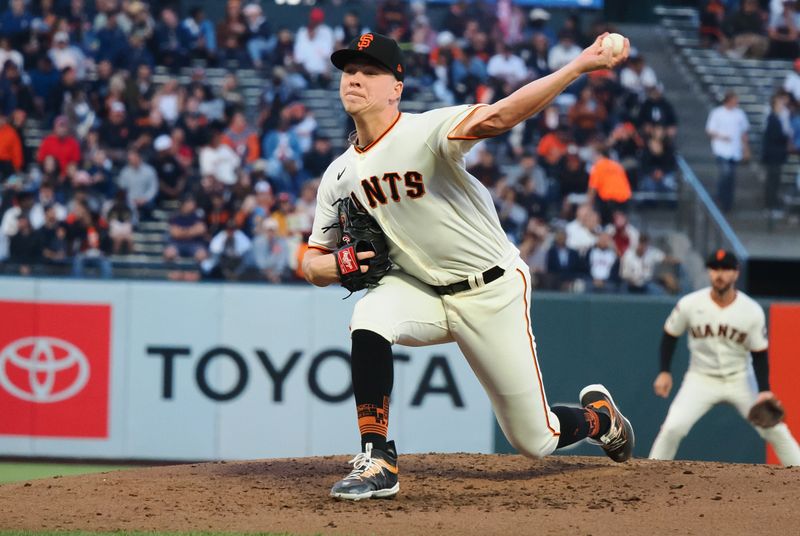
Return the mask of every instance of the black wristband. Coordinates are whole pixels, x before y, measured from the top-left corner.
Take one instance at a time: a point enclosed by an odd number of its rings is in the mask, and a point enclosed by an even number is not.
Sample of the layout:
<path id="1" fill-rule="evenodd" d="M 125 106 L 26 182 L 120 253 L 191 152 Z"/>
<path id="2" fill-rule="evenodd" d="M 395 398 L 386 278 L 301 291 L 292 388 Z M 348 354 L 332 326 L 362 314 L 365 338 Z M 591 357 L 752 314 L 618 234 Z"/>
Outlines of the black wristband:
<path id="1" fill-rule="evenodd" d="M 660 347 L 660 372 L 670 372 L 671 366 L 671 362 L 678 340 L 678 338 L 671 335 L 665 331 L 663 332 Z"/>
<path id="2" fill-rule="evenodd" d="M 770 391 L 769 380 L 769 373 L 768 354 L 766 350 L 752 353 L 752 362 L 755 375 L 759 392 Z"/>

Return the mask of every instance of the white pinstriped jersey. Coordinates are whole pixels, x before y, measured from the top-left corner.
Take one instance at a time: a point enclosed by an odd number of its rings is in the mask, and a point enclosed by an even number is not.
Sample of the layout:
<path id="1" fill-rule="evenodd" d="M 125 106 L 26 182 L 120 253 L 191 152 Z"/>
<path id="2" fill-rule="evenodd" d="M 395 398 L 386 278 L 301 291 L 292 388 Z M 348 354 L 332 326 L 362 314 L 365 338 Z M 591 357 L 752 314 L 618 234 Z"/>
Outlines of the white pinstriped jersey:
<path id="1" fill-rule="evenodd" d="M 464 169 L 464 156 L 478 139 L 454 139 L 448 134 L 476 108 L 468 106 L 454 106 L 417 114 L 401 113 L 385 133 L 364 149 L 351 146 L 328 167 L 321 180 L 310 246 L 330 251 L 336 247 L 336 232 L 323 233 L 322 228 L 337 221 L 335 201 L 346 196 L 352 196 L 374 217 L 386 235 L 392 261 L 405 272 L 430 285 L 447 285 L 480 273 L 496 265 L 507 268 L 519 254 L 502 229 L 489 191 Z"/>
<path id="2" fill-rule="evenodd" d="M 723 308 L 716 304 L 711 297 L 711 288 L 707 287 L 682 297 L 665 322 L 664 330 L 671 335 L 678 337 L 685 331 L 689 330 L 690 370 L 707 374 L 724 376 L 745 371 L 750 365 L 750 352 L 766 350 L 768 345 L 764 311 L 759 304 L 738 289 L 733 303 Z"/>

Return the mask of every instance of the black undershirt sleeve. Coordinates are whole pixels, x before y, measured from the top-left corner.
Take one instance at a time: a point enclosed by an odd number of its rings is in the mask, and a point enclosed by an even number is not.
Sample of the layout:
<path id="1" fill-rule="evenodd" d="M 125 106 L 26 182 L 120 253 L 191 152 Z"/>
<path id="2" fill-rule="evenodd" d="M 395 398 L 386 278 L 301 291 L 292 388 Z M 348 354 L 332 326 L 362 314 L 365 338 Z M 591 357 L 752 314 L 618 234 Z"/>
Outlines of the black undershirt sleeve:
<path id="1" fill-rule="evenodd" d="M 671 335 L 665 331 L 663 331 L 660 347 L 660 372 L 670 372 L 671 362 L 678 340 L 678 338 Z"/>
<path id="2" fill-rule="evenodd" d="M 770 391 L 769 380 L 769 373 L 768 354 L 766 350 L 762 351 L 756 352 L 751 352 L 752 357 L 752 361 L 759 392 Z"/>

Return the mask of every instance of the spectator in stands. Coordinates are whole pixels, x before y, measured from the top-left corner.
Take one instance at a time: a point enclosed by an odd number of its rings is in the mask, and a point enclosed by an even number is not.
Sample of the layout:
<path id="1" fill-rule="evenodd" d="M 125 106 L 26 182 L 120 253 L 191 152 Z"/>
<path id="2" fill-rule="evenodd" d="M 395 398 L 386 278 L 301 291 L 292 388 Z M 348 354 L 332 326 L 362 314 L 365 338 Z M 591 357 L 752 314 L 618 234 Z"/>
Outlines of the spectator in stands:
<path id="1" fill-rule="evenodd" d="M 179 23 L 178 16 L 172 8 L 166 7 L 161 12 L 161 19 L 156 27 L 154 36 L 156 60 L 158 64 L 163 65 L 174 71 L 186 64 L 188 53 Z"/>
<path id="2" fill-rule="evenodd" d="M 130 22 L 129 29 L 122 28 L 126 35 L 133 39 L 136 39 L 144 43 L 150 41 L 153 37 L 155 29 L 155 22 L 150 12 L 148 4 L 140 0 L 134 0 L 128 4 L 126 14 Z"/>
<path id="3" fill-rule="evenodd" d="M 548 251 L 551 245 L 551 239 L 549 235 L 549 230 L 546 224 L 542 220 L 531 219 L 528 223 L 523 237 L 519 245 L 520 256 L 528 265 L 533 278 L 532 285 L 537 288 L 541 288 L 546 282 L 547 264 L 547 257 Z"/>
<path id="4" fill-rule="evenodd" d="M 297 32 L 294 47 L 294 57 L 302 72 L 312 86 L 319 87 L 327 87 L 331 77 L 331 64 L 329 58 L 332 53 L 335 39 L 331 28 L 324 23 L 325 17 L 324 9 L 317 7 L 311 10 L 307 26 L 301 27 Z"/>
<path id="5" fill-rule="evenodd" d="M 722 27 L 725 14 L 725 6 L 722 0 L 708 0 L 700 13 L 700 25 L 699 30 L 701 45 L 705 48 L 715 47 L 724 43 L 726 39 L 722 31 Z"/>
<path id="6" fill-rule="evenodd" d="M 553 176 L 556 177 L 560 196 L 564 203 L 568 205 L 571 194 L 578 194 L 582 195 L 586 193 L 589 183 L 589 176 L 584 163 L 578 154 L 577 146 L 572 145 L 560 161 Z"/>
<path id="7" fill-rule="evenodd" d="M 765 23 L 765 18 L 757 0 L 742 0 L 740 8 L 726 17 L 723 26 L 723 30 L 729 41 L 726 53 L 732 57 L 763 58 L 767 51 L 769 44 Z"/>
<path id="8" fill-rule="evenodd" d="M 606 232 L 601 232 L 598 235 L 596 244 L 589 251 L 587 257 L 587 261 L 591 283 L 591 289 L 595 292 L 614 292 L 616 289 L 616 283 L 618 267 L 618 258 L 610 235 Z"/>
<path id="9" fill-rule="evenodd" d="M 654 126 L 659 125 L 665 127 L 667 136 L 674 139 L 677 132 L 677 118 L 673 106 L 666 98 L 663 93 L 663 86 L 660 82 L 645 89 L 646 98 L 639 111 L 638 122 L 644 133 L 648 134 Z"/>
<path id="10" fill-rule="evenodd" d="M 205 219 L 207 231 L 207 236 L 212 237 L 217 235 L 220 231 L 224 230 L 227 223 L 233 219 L 227 203 L 222 192 L 213 192 L 210 196 L 210 205 L 202 210 L 205 215 Z"/>
<path id="11" fill-rule="evenodd" d="M 622 257 L 629 248 L 635 248 L 639 241 L 640 233 L 629 221 L 626 213 L 618 210 L 612 214 L 612 222 L 607 225 L 605 230 L 612 238 L 618 257 Z"/>
<path id="12" fill-rule="evenodd" d="M 583 259 L 591 247 L 596 243 L 598 233 L 601 229 L 599 215 L 589 204 L 579 205 L 576 211 L 574 219 L 567 224 L 565 228 L 566 236 L 566 245 L 577 252 Z"/>
<path id="13" fill-rule="evenodd" d="M 261 148 L 256 130 L 250 127 L 243 112 L 237 110 L 232 114 L 229 125 L 222 137 L 222 142 L 232 148 L 245 164 L 251 164 L 260 158 Z"/>
<path id="14" fill-rule="evenodd" d="M 168 244 L 164 251 L 164 257 L 167 262 L 173 262 L 181 257 L 193 259 L 199 263 L 207 258 L 207 253 L 204 238 L 206 234 L 206 226 L 198 212 L 194 197 L 188 196 L 181 201 L 179 212 L 171 217 L 169 221 L 169 239 Z M 170 279 L 199 280 L 198 271 L 174 271 L 169 274 Z"/>
<path id="15" fill-rule="evenodd" d="M 8 122 L 8 118 L 4 112 L 0 109 L 0 183 L 12 174 L 22 169 L 23 163 L 23 149 L 21 141 L 17 132 Z"/>
<path id="16" fill-rule="evenodd" d="M 129 202 L 127 193 L 123 188 L 117 191 L 113 201 L 106 214 L 106 218 L 109 225 L 109 236 L 112 242 L 112 252 L 115 254 L 125 254 L 132 253 L 134 248 L 133 232 L 134 230 L 134 213 Z"/>
<path id="17" fill-rule="evenodd" d="M 263 221 L 253 242 L 253 254 L 255 264 L 265 278 L 272 283 L 279 283 L 287 279 L 289 266 L 289 249 L 286 239 L 278 235 L 279 224 L 273 219 L 269 218 Z"/>
<path id="18" fill-rule="evenodd" d="M 41 56 L 37 59 L 35 68 L 29 71 L 29 77 L 31 81 L 31 87 L 33 91 L 35 108 L 37 116 L 42 117 L 46 109 L 48 109 L 47 100 L 60 83 L 61 77 L 60 72 L 55 69 L 52 60 L 47 56 Z"/>
<path id="19" fill-rule="evenodd" d="M 212 23 L 207 19 L 203 8 L 199 6 L 194 6 L 189 11 L 189 16 L 184 19 L 181 23 L 181 31 L 180 35 L 190 58 L 204 60 L 211 63 L 215 62 L 216 44 L 216 34 Z"/>
<path id="20" fill-rule="evenodd" d="M 654 70 L 650 66 L 646 64 L 644 57 L 637 52 L 636 54 L 631 54 L 625 66 L 620 73 L 620 83 L 622 87 L 636 97 L 640 103 L 644 101 L 647 88 L 655 86 L 659 83 Z"/>
<path id="21" fill-rule="evenodd" d="M 219 231 L 211 240 L 209 246 L 209 257 L 201 262 L 201 268 L 206 276 L 213 278 L 220 278 L 231 281 L 238 280 L 252 264 L 252 243 L 249 237 L 237 227 L 235 221 L 231 219 L 226 223 L 225 228 Z"/>
<path id="22" fill-rule="evenodd" d="M 676 175 L 677 166 L 675 149 L 663 126 L 657 125 L 652 128 L 648 137 L 642 154 L 641 171 L 641 179 L 637 188 L 642 191 L 656 193 L 673 193 L 677 191 L 677 184 Z"/>
<path id="23" fill-rule="evenodd" d="M 153 145 L 156 153 L 151 163 L 159 182 L 159 187 L 158 198 L 161 200 L 176 200 L 182 197 L 187 187 L 187 171 L 174 155 L 174 151 L 172 138 L 168 134 L 163 134 L 155 138 Z"/>
<path id="24" fill-rule="evenodd" d="M 148 220 L 155 205 L 155 199 L 159 189 L 158 177 L 153 167 L 143 161 L 139 151 L 135 149 L 130 149 L 127 154 L 127 164 L 120 172 L 117 182 L 119 187 L 127 191 L 129 204 L 136 209 L 139 216 Z"/>
<path id="25" fill-rule="evenodd" d="M 474 165 L 469 167 L 467 171 L 491 191 L 503 174 L 496 160 L 495 153 L 484 144 L 479 148 L 478 157 L 478 162 Z"/>
<path id="26" fill-rule="evenodd" d="M 20 72 L 20 68 L 11 60 L 7 60 L 3 65 L 2 76 L 0 76 L 0 111 L 10 115 L 17 110 L 23 111 L 27 115 L 33 114 L 35 110 L 32 90 L 23 79 Z"/>
<path id="27" fill-rule="evenodd" d="M 112 11 L 107 13 L 105 26 L 96 33 L 97 44 L 96 59 L 100 61 L 105 60 L 110 61 L 115 68 L 119 69 L 127 66 L 128 42 L 126 32 L 121 29 L 118 24 L 118 12 Z"/>
<path id="28" fill-rule="evenodd" d="M 313 179 L 304 183 L 301 188 L 300 195 L 296 202 L 293 217 L 293 221 L 290 225 L 290 230 L 304 234 L 310 234 L 312 227 L 313 219 L 316 207 L 316 194 L 319 184 L 319 179 Z"/>
<path id="29" fill-rule="evenodd" d="M 518 195 L 516 190 L 508 185 L 505 180 L 498 183 L 496 190 L 496 199 L 495 204 L 501 226 L 511 241 L 515 244 L 519 243 L 528 220 L 528 212 L 518 201 Z"/>
<path id="30" fill-rule="evenodd" d="M 723 212 L 729 212 L 733 207 L 735 195 L 735 173 L 738 162 L 750 159 L 750 152 L 748 136 L 749 122 L 745 113 L 738 105 L 738 96 L 730 90 L 725 96 L 721 105 L 716 107 L 710 112 L 706 124 L 706 133 L 710 137 L 712 150 L 718 164 L 719 172 L 717 187 L 717 200 Z"/>
<path id="31" fill-rule="evenodd" d="M 354 39 L 370 31 L 369 27 L 363 25 L 358 11 L 354 10 L 349 10 L 343 15 L 342 23 L 334 28 L 334 32 L 336 49 L 345 48 Z"/>
<path id="32" fill-rule="evenodd" d="M 765 196 L 765 205 L 772 217 L 781 217 L 782 215 L 779 193 L 782 165 L 786 162 L 792 133 L 791 119 L 788 107 L 788 95 L 781 92 L 771 96 L 771 108 L 762 138 L 762 151 L 761 160 L 766 169 Z"/>
<path id="33" fill-rule="evenodd" d="M 554 234 L 553 243 L 547 254 L 547 283 L 544 288 L 559 290 L 571 290 L 576 280 L 580 278 L 583 274 L 583 266 L 578 252 L 567 246 L 567 235 L 565 229 L 557 229 Z"/>
<path id="34" fill-rule="evenodd" d="M 549 176 L 556 177 L 557 169 L 562 159 L 567 153 L 570 142 L 572 141 L 569 127 L 565 124 L 559 124 L 556 129 L 543 135 L 540 140 L 537 147 L 537 153 L 540 158 L 541 164 Z"/>
<path id="35" fill-rule="evenodd" d="M 68 119 L 64 116 L 59 116 L 54 123 L 53 133 L 48 135 L 42 141 L 37 156 L 37 162 L 42 163 L 49 157 L 53 157 L 58 164 L 59 175 L 63 179 L 67 175 L 69 168 L 80 162 L 81 158 L 81 150 L 77 139 L 69 134 L 69 128 Z"/>
<path id="36" fill-rule="evenodd" d="M 219 125 L 212 127 L 211 137 L 209 143 L 200 150 L 199 158 L 200 170 L 201 175 L 206 176 L 211 176 L 221 184 L 230 186 L 237 182 L 237 174 L 241 165 L 241 158 L 232 148 L 222 142 L 223 134 Z"/>
<path id="37" fill-rule="evenodd" d="M 637 294 L 663 294 L 663 290 L 654 280 L 654 276 L 657 265 L 666 259 L 664 252 L 650 245 L 649 235 L 642 234 L 636 247 L 630 247 L 621 258 L 620 267 L 620 276 L 625 285 L 627 292 Z"/>
<path id="38" fill-rule="evenodd" d="M 784 1 L 782 13 L 776 17 L 770 17 L 767 31 L 769 39 L 769 47 L 767 54 L 770 58 L 793 59 L 800 55 L 800 48 L 798 45 L 798 38 L 800 35 L 798 32 L 798 18 L 796 1 Z"/>
<path id="39" fill-rule="evenodd" d="M 0 35 L 0 65 L 5 65 L 6 61 L 12 60 L 20 70 L 24 68 L 24 58 L 20 52 L 12 47 L 10 39 L 7 37 Z"/>
<path id="40" fill-rule="evenodd" d="M 511 90 L 516 88 L 529 77 L 528 69 L 521 57 L 513 53 L 511 47 L 502 42 L 498 42 L 495 47 L 496 52 L 489 60 L 486 68 L 488 75 L 508 85 Z"/>
<path id="41" fill-rule="evenodd" d="M 72 275 L 79 278 L 83 276 L 86 267 L 97 267 L 100 277 L 107 279 L 112 276 L 112 266 L 110 261 L 106 256 L 109 251 L 109 243 L 107 225 L 104 219 L 92 213 L 87 205 L 81 201 L 75 201 L 73 205 L 73 210 L 67 218 L 67 233 L 68 251 L 73 257 Z"/>
<path id="42" fill-rule="evenodd" d="M 562 30 L 558 35 L 558 42 L 550 49 L 548 57 L 548 66 L 552 71 L 556 71 L 567 64 L 579 55 L 582 51 L 581 47 L 576 43 L 574 34 L 570 31 Z"/>
<path id="43" fill-rule="evenodd" d="M 46 220 L 44 225 L 39 230 L 42 249 L 42 261 L 47 266 L 63 265 L 67 260 L 67 228 L 65 224 L 58 220 L 55 216 L 55 210 L 51 207 L 46 210 Z M 53 271 L 46 268 L 45 271 Z"/>
<path id="44" fill-rule="evenodd" d="M 0 25 L 3 35 L 10 38 L 13 46 L 17 49 L 22 49 L 25 41 L 29 36 L 33 19 L 33 15 L 28 11 L 25 0 L 11 0 L 6 11 L 2 15 L 0 19 Z"/>
<path id="45" fill-rule="evenodd" d="M 69 34 L 65 32 L 57 32 L 53 37 L 53 44 L 48 53 L 48 55 L 56 69 L 62 71 L 68 67 L 74 69 L 77 79 L 82 80 L 86 77 L 86 59 L 80 48 L 70 44 Z"/>
<path id="46" fill-rule="evenodd" d="M 303 159 L 303 168 L 310 178 L 320 178 L 334 158 L 331 141 L 326 136 L 317 136 L 314 140 L 311 150 L 304 154 Z"/>
<path id="47" fill-rule="evenodd" d="M 793 71 L 788 73 L 783 83 L 783 90 L 791 95 L 795 103 L 800 103 L 800 58 L 796 58 L 793 63 Z"/>
<path id="48" fill-rule="evenodd" d="M 399 42 L 406 42 L 410 37 L 410 15 L 407 3 L 401 0 L 383 0 L 378 6 L 376 16 L 376 28 L 377 32 L 390 37 Z"/>
<path id="49" fill-rule="evenodd" d="M 287 107 L 286 112 L 291 125 L 291 129 L 298 141 L 302 153 L 306 153 L 311 150 L 314 138 L 318 125 L 314 116 L 303 103 L 297 102 Z"/>
<path id="50" fill-rule="evenodd" d="M 228 0 L 226 5 L 225 16 L 217 25 L 216 30 L 217 42 L 223 44 L 227 47 L 231 47 L 242 52 L 246 58 L 246 51 L 243 49 L 247 33 L 247 24 L 241 8 L 241 0 Z"/>
<path id="51" fill-rule="evenodd" d="M 553 181 L 553 187 L 543 168 L 538 165 L 536 155 L 527 152 L 522 154 L 519 160 L 519 166 L 518 173 L 512 177 L 511 183 L 516 190 L 518 201 L 531 217 L 546 217 L 550 203 L 557 201 L 558 191 L 557 184 Z"/>
<path id="52" fill-rule="evenodd" d="M 298 170 L 302 168 L 302 150 L 299 139 L 291 128 L 291 111 L 287 108 L 280 112 L 280 121 L 276 129 L 267 132 L 262 142 L 262 155 L 268 162 L 268 175 L 278 190 L 291 191 L 295 185 L 291 182 Z"/>
<path id="53" fill-rule="evenodd" d="M 544 33 L 536 32 L 531 38 L 531 46 L 523 48 L 519 53 L 525 60 L 533 79 L 537 79 L 546 76 L 552 72 L 549 62 L 549 50 L 550 50 L 548 38 Z"/>
<path id="54" fill-rule="evenodd" d="M 608 150 L 604 144 L 599 143 L 595 145 L 596 155 L 594 163 L 589 173 L 589 181 L 587 193 L 587 202 L 591 205 L 595 205 L 604 224 L 610 221 L 611 213 L 615 210 L 625 210 L 632 194 L 629 180 L 626 172 L 621 164 L 611 159 Z"/>
<path id="55" fill-rule="evenodd" d="M 121 165 L 125 162 L 127 150 L 133 143 L 136 139 L 137 135 L 136 129 L 127 115 L 125 105 L 119 101 L 112 101 L 109 107 L 109 114 L 108 119 L 101 124 L 98 131 L 100 142 L 106 152 L 108 157 L 117 165 Z"/>
<path id="56" fill-rule="evenodd" d="M 547 48 L 549 48 L 549 43 L 555 42 L 557 37 L 552 27 L 549 23 L 551 17 L 550 13 L 543 9 L 538 7 L 532 9 L 529 13 L 528 33 L 533 36 L 540 35 L 545 38 L 544 42 L 548 44 Z"/>
<path id="57" fill-rule="evenodd" d="M 580 92 L 577 102 L 569 109 L 568 116 L 569 123 L 573 128 L 573 132 L 576 143 L 580 145 L 585 145 L 586 141 L 602 130 L 604 122 L 608 119 L 608 112 L 603 104 L 597 100 L 591 87 L 586 86 Z"/>
<path id="58" fill-rule="evenodd" d="M 31 275 L 34 266 L 38 264 L 42 256 L 42 247 L 40 235 L 34 231 L 27 215 L 23 214 L 17 218 L 17 232 L 10 238 L 8 262 L 13 265 L 19 274 L 24 276 Z"/>
<path id="59" fill-rule="evenodd" d="M 271 57 L 277 41 L 267 20 L 260 5 L 256 3 L 252 3 L 245 6 L 243 11 L 246 27 L 246 33 L 244 37 L 249 55 L 254 67 L 261 68 L 268 62 Z"/>

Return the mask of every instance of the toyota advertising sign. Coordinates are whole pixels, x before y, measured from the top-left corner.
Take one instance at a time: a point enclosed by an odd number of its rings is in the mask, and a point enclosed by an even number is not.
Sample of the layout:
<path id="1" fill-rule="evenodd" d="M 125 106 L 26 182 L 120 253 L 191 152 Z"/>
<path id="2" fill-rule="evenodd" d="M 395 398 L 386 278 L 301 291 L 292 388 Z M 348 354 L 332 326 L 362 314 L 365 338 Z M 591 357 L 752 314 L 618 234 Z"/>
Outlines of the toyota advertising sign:
<path id="1" fill-rule="evenodd" d="M 109 429 L 109 385 L 111 308 L 106 305 L 97 305 L 11 301 L 0 301 L 0 406 L 2 413 L 0 420 L 0 434 L 72 438 L 107 438 Z"/>
<path id="2" fill-rule="evenodd" d="M 186 285 L 173 283 L 27 280 L 22 283 L 0 278 L 0 431 L 0 456 L 42 456 L 176 460 L 243 459 L 349 453 L 359 441 L 349 367 L 349 322 L 354 300 L 342 300 L 342 289 L 314 289 L 309 287 L 223 284 Z M 395 378 L 390 433 L 405 452 L 452 451 L 492 452 L 494 422 L 488 398 L 456 346 L 452 344 L 421 348 L 395 347 Z"/>

